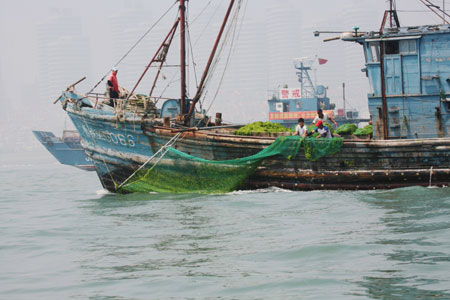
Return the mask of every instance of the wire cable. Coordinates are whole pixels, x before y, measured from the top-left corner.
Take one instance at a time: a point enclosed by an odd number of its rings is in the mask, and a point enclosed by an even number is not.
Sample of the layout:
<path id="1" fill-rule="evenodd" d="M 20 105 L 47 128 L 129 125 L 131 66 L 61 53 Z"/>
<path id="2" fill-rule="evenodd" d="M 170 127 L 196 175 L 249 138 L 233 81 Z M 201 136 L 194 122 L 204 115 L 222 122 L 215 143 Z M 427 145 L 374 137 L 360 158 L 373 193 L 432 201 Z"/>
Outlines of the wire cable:
<path id="1" fill-rule="evenodd" d="M 175 5 L 178 1 L 175 1 L 165 13 L 147 30 L 142 37 L 138 39 L 132 47 L 114 64 L 114 66 L 118 66 L 137 46 L 154 28 L 169 12 Z M 87 94 L 90 94 L 101 82 L 105 80 L 105 79 L 111 71 L 112 70 L 108 70 L 108 71 L 101 79 Z"/>
<path id="2" fill-rule="evenodd" d="M 219 52 L 218 58 L 213 67 L 210 74 L 213 74 L 215 69 L 217 66 L 220 59 L 220 55 L 223 50 L 225 45 L 231 34 L 232 34 L 232 40 L 230 46 L 230 48 L 227 59 L 225 63 L 224 70 L 221 77 L 217 88 L 212 100 L 207 109 L 205 113 L 208 113 L 215 101 L 220 90 L 222 84 L 231 59 L 231 55 L 233 52 L 233 48 L 235 41 L 239 40 L 240 31 L 241 31 L 247 5 L 247 1 L 244 11 L 244 14 L 241 20 L 241 25 L 236 38 L 236 32 L 238 25 L 238 17 L 240 9 L 242 5 L 243 0 L 239 0 L 237 7 L 230 26 L 227 32 L 226 37 L 222 46 Z M 211 75 L 205 83 L 205 87 L 213 76 Z"/>

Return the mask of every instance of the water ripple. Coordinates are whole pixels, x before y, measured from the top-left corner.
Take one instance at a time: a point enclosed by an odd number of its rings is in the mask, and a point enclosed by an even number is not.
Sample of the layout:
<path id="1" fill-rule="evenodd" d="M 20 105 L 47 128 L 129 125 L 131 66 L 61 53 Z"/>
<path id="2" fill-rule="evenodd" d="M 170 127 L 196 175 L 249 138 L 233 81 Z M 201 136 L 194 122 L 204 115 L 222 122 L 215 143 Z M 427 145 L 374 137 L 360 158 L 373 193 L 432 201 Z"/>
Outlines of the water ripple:
<path id="1" fill-rule="evenodd" d="M 277 189 L 266 189 L 248 192 L 241 191 L 224 195 L 199 195 L 145 194 L 118 195 L 101 192 L 95 175 L 55 164 L 36 167 L 10 164 L 5 172 L 0 172 L 0 179 L 6 186 L 0 199 L 1 233 L 0 257 L 1 275 L 0 298 L 7 299 L 284 299 L 450 299 L 450 220 L 450 189 L 409 188 L 387 191 L 351 192 L 327 191 L 293 192 Z M 15 179 L 33 175 L 34 180 L 17 183 Z"/>

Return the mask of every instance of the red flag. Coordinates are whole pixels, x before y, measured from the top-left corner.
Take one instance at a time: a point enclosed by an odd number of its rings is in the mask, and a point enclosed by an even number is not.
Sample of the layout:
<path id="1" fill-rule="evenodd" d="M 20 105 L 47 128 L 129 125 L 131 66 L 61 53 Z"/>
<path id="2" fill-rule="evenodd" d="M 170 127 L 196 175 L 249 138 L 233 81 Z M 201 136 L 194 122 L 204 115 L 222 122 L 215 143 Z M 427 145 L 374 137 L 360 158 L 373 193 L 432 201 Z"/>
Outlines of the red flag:
<path id="1" fill-rule="evenodd" d="M 318 58 L 319 65 L 321 65 L 326 63 L 329 61 L 326 59 Z"/>

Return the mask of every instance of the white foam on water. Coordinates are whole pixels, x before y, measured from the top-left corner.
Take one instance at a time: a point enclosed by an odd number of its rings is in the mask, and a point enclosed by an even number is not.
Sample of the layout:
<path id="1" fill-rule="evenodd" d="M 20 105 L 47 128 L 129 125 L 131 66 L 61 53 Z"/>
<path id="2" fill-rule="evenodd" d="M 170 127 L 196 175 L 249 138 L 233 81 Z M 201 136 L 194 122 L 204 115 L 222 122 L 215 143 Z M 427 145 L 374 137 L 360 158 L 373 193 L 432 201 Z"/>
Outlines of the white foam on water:
<path id="1" fill-rule="evenodd" d="M 101 190 L 96 191 L 96 194 L 99 195 L 105 195 L 114 194 L 105 189 L 103 189 Z"/>
<path id="2" fill-rule="evenodd" d="M 229 195 L 241 195 L 259 193 L 291 193 L 295 191 L 280 188 L 276 187 L 269 187 L 267 188 L 251 190 L 239 190 L 228 193 L 226 194 Z"/>
<path id="3" fill-rule="evenodd" d="M 438 189 L 442 187 L 439 186 L 427 186 L 428 189 Z M 445 187 L 444 185 L 442 188 Z"/>

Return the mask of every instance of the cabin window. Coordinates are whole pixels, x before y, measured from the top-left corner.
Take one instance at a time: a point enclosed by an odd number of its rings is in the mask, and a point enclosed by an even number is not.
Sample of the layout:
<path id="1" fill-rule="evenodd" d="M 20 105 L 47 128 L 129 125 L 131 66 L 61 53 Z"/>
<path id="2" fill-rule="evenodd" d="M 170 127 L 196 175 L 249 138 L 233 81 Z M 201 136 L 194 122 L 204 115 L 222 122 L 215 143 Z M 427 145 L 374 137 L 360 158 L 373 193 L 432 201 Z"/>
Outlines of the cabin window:
<path id="1" fill-rule="evenodd" d="M 403 54 L 416 54 L 417 50 L 416 49 L 416 41 L 415 39 L 413 40 L 404 40 L 400 41 L 400 52 Z"/>
<path id="2" fill-rule="evenodd" d="M 388 41 L 386 42 L 385 43 L 385 54 L 389 55 L 392 54 L 399 54 L 399 41 Z"/>
<path id="3" fill-rule="evenodd" d="M 370 48 L 371 58 L 371 62 L 379 62 L 380 60 L 380 51 L 379 44 L 378 42 L 374 42 L 369 44 Z"/>
<path id="4" fill-rule="evenodd" d="M 283 112 L 289 112 L 290 111 L 289 108 L 289 103 L 283 103 Z"/>
<path id="5" fill-rule="evenodd" d="M 283 103 L 277 102 L 279 103 L 275 103 L 273 104 L 274 106 L 274 111 L 281 112 L 283 112 Z"/>
<path id="6" fill-rule="evenodd" d="M 301 101 L 297 101 L 296 104 L 296 109 L 302 109 L 302 102 Z"/>

